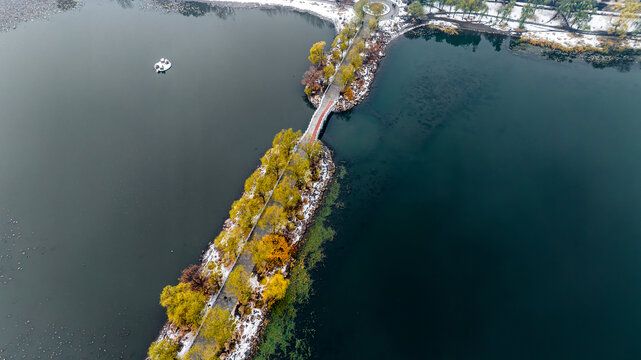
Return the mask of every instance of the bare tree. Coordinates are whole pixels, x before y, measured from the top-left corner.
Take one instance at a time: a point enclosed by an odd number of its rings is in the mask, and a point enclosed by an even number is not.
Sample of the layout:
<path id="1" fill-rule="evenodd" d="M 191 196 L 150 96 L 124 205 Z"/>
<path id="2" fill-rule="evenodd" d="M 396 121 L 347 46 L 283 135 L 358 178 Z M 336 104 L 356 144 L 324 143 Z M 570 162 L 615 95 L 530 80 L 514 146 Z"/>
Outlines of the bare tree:
<path id="1" fill-rule="evenodd" d="M 189 284 L 192 290 L 197 291 L 204 291 L 205 285 L 205 280 L 202 274 L 198 265 L 191 265 L 184 269 L 179 279 L 180 282 Z"/>
<path id="2" fill-rule="evenodd" d="M 304 73 L 303 78 L 301 83 L 313 92 L 322 91 L 322 87 L 323 71 L 317 68 L 316 66 L 312 65 L 309 70 Z"/>

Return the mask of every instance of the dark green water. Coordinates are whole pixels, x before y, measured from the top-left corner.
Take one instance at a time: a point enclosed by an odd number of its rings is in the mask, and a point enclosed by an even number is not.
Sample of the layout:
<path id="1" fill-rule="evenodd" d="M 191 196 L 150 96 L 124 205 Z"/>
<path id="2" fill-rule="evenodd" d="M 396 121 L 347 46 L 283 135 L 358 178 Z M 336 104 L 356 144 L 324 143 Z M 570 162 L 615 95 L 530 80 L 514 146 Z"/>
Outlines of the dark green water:
<path id="1" fill-rule="evenodd" d="M 89 2 L 79 10 L 53 16 L 50 21 L 21 24 L 16 31 L 0 34 L 0 359 L 141 359 L 166 318 L 158 302 L 163 285 L 175 283 L 181 269 L 197 261 L 201 251 L 218 232 L 233 200 L 239 196 L 245 179 L 253 171 L 276 132 L 283 128 L 305 129 L 313 111 L 302 99 L 301 74 L 306 70 L 309 45 L 319 40 L 330 41 L 335 30 L 314 18 L 289 12 L 229 11 L 225 20 L 212 15 L 196 18 L 177 15 L 121 8 L 114 2 Z M 152 66 L 161 56 L 171 59 L 175 68 L 163 75 L 156 75 Z"/>
<path id="2" fill-rule="evenodd" d="M 311 345 L 316 359 L 630 359 L 641 357 L 641 149 L 641 71 L 636 67 L 631 71 L 597 70 L 583 63 L 556 63 L 528 55 L 496 50 L 485 38 L 470 34 L 447 39 L 455 45 L 433 39 L 401 39 L 392 44 L 377 76 L 370 98 L 350 114 L 332 117 L 323 138 L 347 169 L 343 210 L 334 212 L 332 224 L 338 235 L 328 247 L 324 267 L 314 274 L 316 293 L 302 317 L 302 325 L 316 329 Z"/>

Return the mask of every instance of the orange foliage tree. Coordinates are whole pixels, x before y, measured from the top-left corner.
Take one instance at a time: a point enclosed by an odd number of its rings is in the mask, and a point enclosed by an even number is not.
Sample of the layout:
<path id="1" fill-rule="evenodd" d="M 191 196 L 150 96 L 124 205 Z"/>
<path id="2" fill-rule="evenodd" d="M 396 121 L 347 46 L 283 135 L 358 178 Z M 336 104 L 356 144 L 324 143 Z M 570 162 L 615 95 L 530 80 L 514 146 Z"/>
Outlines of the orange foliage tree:
<path id="1" fill-rule="evenodd" d="M 260 241 L 254 241 L 250 243 L 249 250 L 257 267 L 260 272 L 266 272 L 278 266 L 282 266 L 290 260 L 292 256 L 293 250 L 284 237 L 279 235 L 265 235 Z"/>
<path id="2" fill-rule="evenodd" d="M 350 86 L 347 86 L 343 94 L 346 99 L 350 101 L 353 100 L 354 96 L 354 94 Z"/>
<path id="3" fill-rule="evenodd" d="M 322 91 L 323 87 L 322 84 L 322 80 L 324 77 L 324 73 L 322 69 L 319 69 L 312 65 L 309 70 L 304 73 L 303 78 L 301 82 L 305 87 L 307 89 L 312 93 Z"/>

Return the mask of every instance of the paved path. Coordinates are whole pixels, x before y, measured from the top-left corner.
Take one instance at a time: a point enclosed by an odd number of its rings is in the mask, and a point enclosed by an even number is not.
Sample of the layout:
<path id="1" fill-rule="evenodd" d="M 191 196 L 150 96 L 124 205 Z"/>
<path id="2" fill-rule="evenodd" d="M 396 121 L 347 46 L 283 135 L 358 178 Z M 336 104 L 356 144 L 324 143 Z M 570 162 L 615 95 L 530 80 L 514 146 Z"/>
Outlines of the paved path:
<path id="1" fill-rule="evenodd" d="M 302 141 L 313 141 L 318 139 L 325 123 L 335 106 L 339 97 L 343 87 L 336 78 L 339 74 L 336 74 L 323 96 L 320 104 L 311 119 L 307 129 L 303 135 Z M 218 306 L 232 312 L 236 305 L 238 300 L 229 290 L 226 280 L 222 288 L 217 296 L 213 297 L 207 304 L 207 309 Z M 241 264 L 247 272 L 251 272 L 254 268 L 254 264 L 250 255 L 244 249 L 232 268 L 234 269 Z M 254 234 L 260 238 L 268 233 L 263 229 L 258 226 L 254 226 L 250 232 L 247 242 L 252 241 Z M 199 329 L 193 343 L 189 347 L 194 344 L 206 344 L 208 341 L 200 333 Z M 346 51 L 345 54 L 349 53 L 353 45 L 361 39 L 363 29 L 367 26 L 362 26 L 351 45 Z M 397 9 L 393 9 L 382 18 L 388 18 L 396 15 Z M 364 18 L 363 23 L 366 24 L 372 16 L 368 15 Z M 378 0 L 386 3 L 391 7 L 391 0 Z M 269 204 L 273 202 L 271 195 L 267 202 Z M 281 181 L 279 177 L 276 185 Z"/>
<path id="2" fill-rule="evenodd" d="M 314 113 L 306 130 L 302 137 L 307 141 L 313 141 L 318 139 L 323 128 L 328 118 L 337 102 L 343 87 L 339 82 L 339 75 L 338 71 L 344 60 L 337 67 L 337 72 L 332 79 L 332 83 L 327 89 L 317 109 Z M 376 0 L 376 2 L 381 2 L 386 4 L 390 7 L 390 11 L 381 17 L 380 21 L 389 19 L 395 16 L 398 12 L 398 8 L 393 6 L 392 0 Z M 348 54 L 351 49 L 362 37 L 362 32 L 368 22 L 373 16 L 367 14 L 363 20 L 363 24 L 351 45 L 344 54 Z"/>
<path id="3" fill-rule="evenodd" d="M 238 301 L 238 299 L 230 290 L 227 282 L 225 278 L 223 286 L 218 295 L 211 298 L 206 305 L 205 311 L 217 307 L 227 310 L 233 314 Z M 232 267 L 232 271 L 242 265 L 246 272 L 250 274 L 253 272 L 255 265 L 251 256 L 244 248 L 237 260 Z M 254 237 L 261 238 L 269 232 L 262 228 L 257 224 L 252 227 L 252 228 L 247 238 L 247 242 L 252 241 Z M 200 332 L 200 327 L 197 332 L 196 337 L 190 347 L 196 344 L 206 345 L 210 341 L 204 338 Z M 270 194 L 267 205 L 271 205 L 274 201 Z M 275 186 L 277 186 L 283 176 L 280 176 Z"/>
<path id="4" fill-rule="evenodd" d="M 335 81 L 330 86 L 323 97 L 319 106 L 313 115 L 307 129 L 303 135 L 303 141 L 313 141 L 318 139 L 325 122 L 331 113 L 339 97 L 342 86 Z"/>

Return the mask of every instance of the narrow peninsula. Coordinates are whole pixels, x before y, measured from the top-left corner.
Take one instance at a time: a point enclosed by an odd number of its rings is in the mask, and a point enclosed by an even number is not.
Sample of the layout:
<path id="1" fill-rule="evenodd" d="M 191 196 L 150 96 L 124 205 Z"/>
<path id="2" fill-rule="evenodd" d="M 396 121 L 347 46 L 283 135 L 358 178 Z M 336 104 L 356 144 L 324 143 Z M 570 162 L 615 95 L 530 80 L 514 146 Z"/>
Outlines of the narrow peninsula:
<path id="1" fill-rule="evenodd" d="M 221 232 L 204 252 L 200 263 L 184 270 L 177 285 L 164 287 L 159 302 L 166 308 L 168 320 L 156 341 L 150 346 L 148 355 L 151 360 L 170 359 L 246 359 L 257 353 L 263 332 L 273 334 L 286 331 L 278 319 L 273 330 L 265 330 L 272 307 L 285 299 L 289 286 L 303 286 L 305 280 L 300 271 L 310 250 L 304 250 L 305 237 L 335 170 L 330 150 L 318 140 L 330 113 L 348 111 L 365 99 L 387 46 L 396 38 L 411 31 L 423 31 L 456 34 L 460 31 L 470 30 L 509 36 L 513 44 L 530 44 L 567 54 L 589 54 L 595 63 L 617 61 L 637 61 L 641 50 L 639 3 L 626 1 L 612 5 L 603 5 L 590 0 L 569 1 L 499 2 L 478 0 L 416 1 L 409 4 L 394 0 L 361 0 L 355 3 L 302 0 L 235 0 L 219 1 L 203 1 L 211 6 L 259 7 L 281 7 L 309 13 L 334 23 L 337 34 L 330 45 L 323 41 L 312 44 L 309 55 L 310 67 L 303 75 L 302 82 L 307 99 L 317 108 L 305 132 L 284 130 L 275 136 L 272 146 L 260 160 L 261 164 L 247 180 L 241 198 L 234 202 Z M 167 9 L 184 5 L 181 1 L 161 4 Z M 268 338 L 264 352 L 268 354 L 275 345 Z"/>

